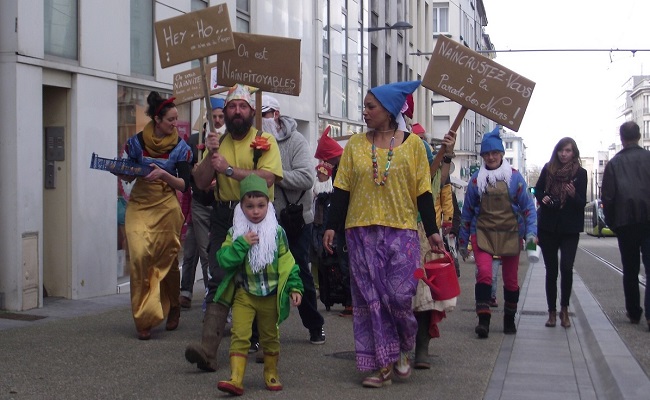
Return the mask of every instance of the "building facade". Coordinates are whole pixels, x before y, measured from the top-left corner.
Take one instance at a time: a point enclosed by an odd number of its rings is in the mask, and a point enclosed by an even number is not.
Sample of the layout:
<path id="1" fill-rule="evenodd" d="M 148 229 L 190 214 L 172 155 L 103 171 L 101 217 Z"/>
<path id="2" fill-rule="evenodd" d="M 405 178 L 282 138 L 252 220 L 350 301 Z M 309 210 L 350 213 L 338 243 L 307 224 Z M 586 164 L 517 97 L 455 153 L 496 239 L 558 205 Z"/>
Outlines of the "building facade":
<path id="1" fill-rule="evenodd" d="M 129 188 L 109 173 L 89 168 L 92 153 L 108 158 L 120 157 L 125 140 L 142 128 L 149 120 L 144 114 L 147 96 L 152 89 L 171 97 L 174 74 L 199 66 L 197 60 L 161 69 L 156 46 L 153 26 L 155 22 L 223 3 L 227 4 L 232 27 L 234 31 L 301 39 L 302 90 L 299 96 L 277 96 L 282 105 L 282 113 L 296 118 L 300 130 L 313 148 L 326 124 L 334 124 L 338 135 L 362 130 L 362 96 L 369 86 L 367 33 L 362 29 L 369 20 L 367 5 L 360 0 L 282 1 L 221 0 L 115 0 L 107 3 L 90 0 L 3 0 L 0 4 L 0 96 L 6 100 L 0 103 L 0 114 L 4 122 L 0 160 L 4 189 L 0 196 L 0 310 L 23 310 L 42 306 L 44 296 L 80 299 L 112 294 L 128 279 L 128 268 L 118 265 L 118 216 L 121 198 L 128 197 Z M 199 100 L 179 106 L 179 133 L 189 134 L 200 113 Z"/>
<path id="2" fill-rule="evenodd" d="M 4 0 L 0 2 L 0 97 L 0 115 L 4 123 L 0 159 L 4 189 L 0 195 L 0 309 L 23 310 L 42 306 L 44 295 L 80 299 L 112 294 L 128 281 L 128 268 L 118 261 L 118 249 L 125 246 L 119 234 L 118 217 L 131 188 L 109 173 L 88 168 L 93 153 L 106 158 L 121 157 L 124 142 L 149 122 L 144 113 L 148 92 L 155 90 L 166 96 L 172 96 L 174 74 L 197 67 L 198 60 L 161 68 L 153 26 L 155 22 L 226 2 L 233 31 L 300 39 L 301 91 L 299 96 L 277 95 L 284 114 L 293 117 L 313 149 L 325 126 L 332 126 L 331 135 L 345 142 L 345 136 L 364 131 L 363 100 L 368 88 L 389 82 L 423 78 L 437 37 L 443 34 L 493 58 L 493 46 L 484 31 L 487 19 L 482 0 L 461 0 L 457 2 L 436 2 L 429 0 L 328 0 L 310 1 L 288 0 L 115 0 L 107 3 L 90 0 Z M 461 107 L 425 89 L 416 91 L 414 119 L 424 126 L 431 138 L 442 138 Z M 469 167 L 480 163 L 477 149 L 482 133 L 492 130 L 494 123 L 470 111 L 458 131 L 454 176 L 468 178 Z M 180 135 L 189 135 L 201 117 L 200 100 L 178 105 Z M 407 22 L 413 29 L 393 29 L 396 22 Z"/>

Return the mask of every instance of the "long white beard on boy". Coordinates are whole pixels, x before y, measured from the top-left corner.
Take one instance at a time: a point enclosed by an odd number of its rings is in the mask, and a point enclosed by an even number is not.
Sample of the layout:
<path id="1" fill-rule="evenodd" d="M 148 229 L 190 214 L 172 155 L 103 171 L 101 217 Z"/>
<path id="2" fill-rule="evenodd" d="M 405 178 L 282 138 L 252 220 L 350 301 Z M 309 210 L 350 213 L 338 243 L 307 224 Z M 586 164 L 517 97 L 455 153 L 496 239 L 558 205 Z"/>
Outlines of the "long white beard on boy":
<path id="1" fill-rule="evenodd" d="M 236 206 L 234 211 L 233 226 L 233 241 L 239 237 L 244 235 L 250 231 L 257 233 L 259 237 L 259 243 L 252 245 L 247 255 L 250 267 L 253 273 L 257 274 L 265 269 L 267 265 L 271 264 L 275 260 L 277 227 L 278 225 L 273 204 L 269 202 L 266 217 L 259 223 L 255 224 L 247 219 L 241 207 L 241 203 Z"/>
<path id="2" fill-rule="evenodd" d="M 330 176 L 326 181 L 322 182 L 321 182 L 317 180 L 316 181 L 314 185 L 314 194 L 317 195 L 323 193 L 332 193 L 334 189 L 333 186 L 332 179 Z"/>

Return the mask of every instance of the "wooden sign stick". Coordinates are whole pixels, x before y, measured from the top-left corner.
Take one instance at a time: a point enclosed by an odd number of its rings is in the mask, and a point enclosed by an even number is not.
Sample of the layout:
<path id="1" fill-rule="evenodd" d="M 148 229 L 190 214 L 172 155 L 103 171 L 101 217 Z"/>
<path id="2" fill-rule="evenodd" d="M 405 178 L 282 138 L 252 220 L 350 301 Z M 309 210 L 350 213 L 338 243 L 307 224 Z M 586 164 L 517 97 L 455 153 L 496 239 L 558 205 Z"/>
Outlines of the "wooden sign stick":
<path id="1" fill-rule="evenodd" d="M 201 74 L 201 84 L 203 92 L 206 109 L 206 117 L 208 124 L 209 129 L 208 132 L 214 131 L 214 123 L 212 119 L 212 109 L 206 74 L 205 71 L 205 57 L 199 58 Z M 200 148 L 203 143 L 203 135 L 199 132 L 198 142 Z M 198 162 L 201 162 L 203 153 L 201 150 L 198 155 Z"/>

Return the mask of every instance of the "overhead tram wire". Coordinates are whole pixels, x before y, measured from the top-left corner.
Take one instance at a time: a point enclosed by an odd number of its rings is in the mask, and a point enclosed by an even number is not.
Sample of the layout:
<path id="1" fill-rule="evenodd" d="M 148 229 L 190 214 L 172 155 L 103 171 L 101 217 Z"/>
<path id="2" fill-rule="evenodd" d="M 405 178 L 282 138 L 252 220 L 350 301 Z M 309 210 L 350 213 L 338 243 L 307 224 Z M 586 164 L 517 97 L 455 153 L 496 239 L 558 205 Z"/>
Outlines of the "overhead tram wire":
<path id="1" fill-rule="evenodd" d="M 614 49 L 518 49 L 496 50 L 475 50 L 476 52 L 481 53 L 507 53 L 530 52 L 610 52 L 608 53 L 617 52 L 630 52 L 634 55 L 638 52 L 650 52 L 650 49 L 622 49 L 616 48 Z M 409 55 L 414 55 L 418 56 L 427 55 L 433 55 L 433 52 L 424 52 L 418 51 L 409 53 Z"/>

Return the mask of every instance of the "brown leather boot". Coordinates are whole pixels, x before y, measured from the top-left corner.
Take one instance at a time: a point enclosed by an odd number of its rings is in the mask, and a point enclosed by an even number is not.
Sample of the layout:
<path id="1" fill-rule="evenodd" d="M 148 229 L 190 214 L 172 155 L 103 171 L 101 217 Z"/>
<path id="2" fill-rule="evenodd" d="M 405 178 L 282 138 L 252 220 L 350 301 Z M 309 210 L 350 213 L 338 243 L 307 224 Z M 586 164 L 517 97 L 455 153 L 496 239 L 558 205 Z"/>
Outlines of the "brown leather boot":
<path id="1" fill-rule="evenodd" d="M 170 308 L 166 324 L 166 330 L 171 331 L 177 329 L 177 328 L 179 324 L 180 314 L 180 306 L 178 306 Z"/>
<path id="2" fill-rule="evenodd" d="M 545 324 L 546 327 L 555 327 L 556 325 L 556 311 L 549 311 L 549 315 L 548 319 Z"/>
<path id="3" fill-rule="evenodd" d="M 569 317 L 568 308 L 567 306 L 563 306 L 561 307 L 560 316 L 561 326 L 565 328 L 571 327 L 571 323 Z"/>
<path id="4" fill-rule="evenodd" d="M 217 362 L 216 358 L 219 345 L 224 332 L 229 308 L 223 304 L 217 303 L 207 303 L 203 326 L 201 343 L 191 343 L 186 347 L 185 356 L 188 362 L 197 364 L 197 368 L 209 372 L 214 372 L 217 368 Z"/>

